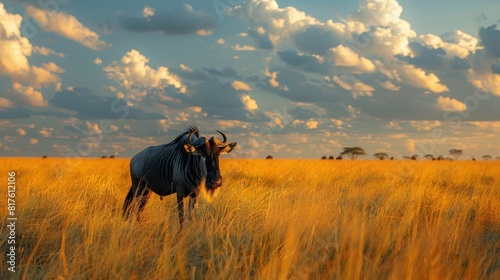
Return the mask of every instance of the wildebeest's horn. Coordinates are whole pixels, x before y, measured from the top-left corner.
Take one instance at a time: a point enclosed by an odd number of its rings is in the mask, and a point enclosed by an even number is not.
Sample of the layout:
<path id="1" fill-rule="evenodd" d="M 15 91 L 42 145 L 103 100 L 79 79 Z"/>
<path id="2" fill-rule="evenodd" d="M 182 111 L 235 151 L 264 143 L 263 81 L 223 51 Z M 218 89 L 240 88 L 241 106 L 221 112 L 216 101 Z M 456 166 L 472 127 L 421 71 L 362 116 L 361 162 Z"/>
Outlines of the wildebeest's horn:
<path id="1" fill-rule="evenodd" d="M 225 134 L 218 130 L 215 130 L 219 133 L 220 133 L 223 138 L 223 142 L 222 143 L 218 143 L 219 146 L 223 146 L 227 144 L 227 136 Z"/>
<path id="2" fill-rule="evenodd" d="M 192 138 L 193 134 L 197 132 L 197 130 L 193 130 L 189 135 L 188 139 L 190 143 L 193 143 Z"/>

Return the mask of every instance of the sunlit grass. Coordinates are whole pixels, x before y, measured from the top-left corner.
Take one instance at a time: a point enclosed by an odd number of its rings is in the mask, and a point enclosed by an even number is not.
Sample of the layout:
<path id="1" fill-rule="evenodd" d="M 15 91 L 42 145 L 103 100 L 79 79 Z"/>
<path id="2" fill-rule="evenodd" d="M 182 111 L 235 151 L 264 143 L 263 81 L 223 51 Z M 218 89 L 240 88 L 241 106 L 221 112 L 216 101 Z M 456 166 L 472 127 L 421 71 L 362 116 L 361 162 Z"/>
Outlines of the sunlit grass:
<path id="1" fill-rule="evenodd" d="M 166 197 L 161 202 L 158 195 L 152 195 L 140 222 L 122 220 L 121 207 L 130 185 L 127 159 L 86 159 L 76 168 L 65 165 L 65 159 L 2 159 L 0 182 L 7 182 L 7 171 L 15 171 L 18 184 L 16 201 L 18 260 L 16 278 L 39 279 L 313 279 L 500 279 L 500 162 L 456 162 L 273 160 L 224 160 L 220 163 L 225 185 L 212 204 L 201 200 L 194 219 L 180 233 L 174 196 Z M 2 269 L 1 279 L 10 279 L 11 275 L 6 269 L 6 231 L 1 229 Z M 0 209 L 6 209 L 6 190 L 0 200 Z M 0 210 L 1 218 L 5 220 L 8 211 Z"/>

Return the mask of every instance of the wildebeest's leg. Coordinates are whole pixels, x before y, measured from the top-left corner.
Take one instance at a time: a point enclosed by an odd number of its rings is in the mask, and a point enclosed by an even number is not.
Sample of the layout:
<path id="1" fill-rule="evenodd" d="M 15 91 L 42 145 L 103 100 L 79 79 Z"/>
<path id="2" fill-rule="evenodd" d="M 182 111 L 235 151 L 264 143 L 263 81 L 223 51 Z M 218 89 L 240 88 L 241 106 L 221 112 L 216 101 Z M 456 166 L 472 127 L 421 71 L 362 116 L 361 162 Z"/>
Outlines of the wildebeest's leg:
<path id="1" fill-rule="evenodd" d="M 127 220 L 130 214 L 130 210 L 129 208 L 133 200 L 134 196 L 134 185 L 132 185 L 125 199 L 123 207 L 123 217 Z"/>
<path id="2" fill-rule="evenodd" d="M 177 193 L 177 208 L 179 211 L 179 223 L 181 226 L 182 229 L 182 224 L 184 224 L 184 193 L 178 192 Z"/>
<path id="3" fill-rule="evenodd" d="M 132 184 L 130 189 L 125 199 L 123 207 L 123 216 L 126 218 L 124 219 L 128 219 L 131 209 L 132 211 L 131 206 L 137 191 L 139 183 L 139 180 L 132 177 Z"/>
<path id="4" fill-rule="evenodd" d="M 125 200 L 123 208 L 123 213 L 126 219 L 129 217 L 131 211 L 136 210 L 137 220 L 139 220 L 140 215 L 146 205 L 151 192 L 147 186 L 147 182 L 143 180 L 133 180 L 132 186 Z"/>
<path id="5" fill-rule="evenodd" d="M 137 219 L 139 222 L 140 218 L 140 215 L 146 205 L 151 193 L 151 191 L 146 187 L 145 186 L 140 194 L 139 193 L 138 200 L 139 200 L 138 202 L 139 204 L 137 214 Z"/>
<path id="6" fill-rule="evenodd" d="M 189 202 L 189 206 L 190 220 L 194 220 L 194 209 L 196 206 L 198 195 L 196 193 L 192 193 L 190 196 Z"/>

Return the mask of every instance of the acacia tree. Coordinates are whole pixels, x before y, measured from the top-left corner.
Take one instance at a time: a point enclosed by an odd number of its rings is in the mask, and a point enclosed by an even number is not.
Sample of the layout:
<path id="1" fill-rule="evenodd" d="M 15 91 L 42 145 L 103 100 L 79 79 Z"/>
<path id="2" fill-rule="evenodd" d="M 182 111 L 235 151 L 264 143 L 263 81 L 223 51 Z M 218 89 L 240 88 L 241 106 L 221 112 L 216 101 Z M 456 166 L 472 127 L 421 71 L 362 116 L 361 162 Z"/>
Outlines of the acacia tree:
<path id="1" fill-rule="evenodd" d="M 362 155 L 366 155 L 366 153 L 363 148 L 359 147 L 343 147 L 344 151 L 339 154 L 344 155 L 351 155 L 351 159 L 355 160 L 358 156 Z"/>
<path id="2" fill-rule="evenodd" d="M 380 160 L 385 160 L 388 156 L 388 154 L 384 152 L 378 152 L 380 153 L 375 153 L 374 156 L 375 157 L 379 159 Z"/>
<path id="3" fill-rule="evenodd" d="M 453 155 L 455 158 L 455 160 L 458 160 L 458 157 L 462 155 L 463 155 L 463 150 L 459 149 L 453 149 L 449 150 L 450 155 Z"/>
<path id="4" fill-rule="evenodd" d="M 430 160 L 434 160 L 435 159 L 433 155 L 432 154 L 428 154 L 423 157 Z"/>
<path id="5" fill-rule="evenodd" d="M 488 160 L 492 159 L 492 156 L 488 155 L 484 155 L 482 158 L 486 160 Z"/>

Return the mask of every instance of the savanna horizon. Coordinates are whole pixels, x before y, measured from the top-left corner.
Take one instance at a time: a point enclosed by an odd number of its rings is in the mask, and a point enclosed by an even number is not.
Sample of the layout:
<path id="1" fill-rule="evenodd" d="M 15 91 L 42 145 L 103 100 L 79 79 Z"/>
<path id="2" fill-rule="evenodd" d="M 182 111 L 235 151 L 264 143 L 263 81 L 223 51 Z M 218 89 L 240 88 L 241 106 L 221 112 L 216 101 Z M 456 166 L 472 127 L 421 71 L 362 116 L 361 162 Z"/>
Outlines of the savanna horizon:
<path id="1" fill-rule="evenodd" d="M 252 279 L 354 279 L 399 279 L 404 278 L 427 279 L 494 279 L 500 277 L 500 161 L 400 161 L 350 160 L 338 161 L 283 159 L 221 159 L 220 167 L 225 183 L 211 204 L 201 198 L 193 221 L 188 221 L 180 234 L 177 218 L 175 195 L 164 197 L 162 201 L 153 193 L 139 221 L 122 219 L 121 209 L 126 193 L 130 187 L 129 158 L 101 159 L 82 159 L 76 168 L 66 164 L 66 158 L 2 158 L 0 181 L 7 182 L 7 172 L 16 172 L 17 256 L 16 279 L 70 279 L 74 278 L 127 279 L 197 279 L 201 278 Z M 2 264 L 6 263 L 6 235 L 2 232 Z M 6 220 L 6 198 L 0 201 L 2 219 Z M 10 279 L 11 273 L 3 269 L 1 279 Z"/>

